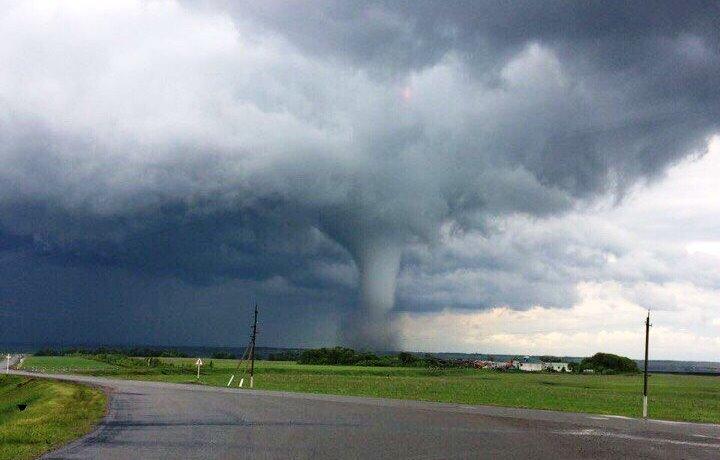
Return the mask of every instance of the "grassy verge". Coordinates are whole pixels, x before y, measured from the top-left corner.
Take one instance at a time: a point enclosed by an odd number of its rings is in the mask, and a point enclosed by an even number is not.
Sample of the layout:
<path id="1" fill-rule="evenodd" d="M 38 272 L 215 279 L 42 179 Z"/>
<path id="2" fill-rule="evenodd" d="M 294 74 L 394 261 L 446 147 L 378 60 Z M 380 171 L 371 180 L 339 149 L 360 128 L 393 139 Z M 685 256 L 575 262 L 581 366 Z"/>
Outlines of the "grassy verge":
<path id="1" fill-rule="evenodd" d="M 261 389 L 432 401 L 544 409 L 637 417 L 641 412 L 642 375 L 600 375 L 505 373 L 487 370 L 461 369 L 444 370 L 423 368 L 301 365 L 291 362 L 258 361 L 256 365 L 255 387 Z M 720 423 L 720 378 L 707 376 L 668 375 L 657 374 L 650 377 L 650 416 L 659 419 L 701 422 Z M 200 382 L 196 380 L 192 366 L 194 359 L 162 359 L 162 363 L 173 364 L 165 368 L 135 366 L 107 368 L 105 363 L 85 358 L 83 372 L 125 378 L 183 383 L 197 383 L 225 386 L 237 363 L 233 360 L 216 360 L 204 359 L 207 365 L 203 367 Z M 43 358 L 46 372 L 54 372 L 66 366 L 66 358 Z M 24 367 L 40 369 L 36 358 L 30 357 Z M 97 368 L 92 369 L 92 362 L 98 362 Z"/>
<path id="2" fill-rule="evenodd" d="M 79 385 L 40 379 L 1 375 L 0 380 L 0 460 L 34 458 L 67 442 L 88 433 L 104 414 L 106 399 L 104 394 L 99 390 Z M 17 404 L 27 404 L 27 408 L 21 412 L 18 408 Z"/>

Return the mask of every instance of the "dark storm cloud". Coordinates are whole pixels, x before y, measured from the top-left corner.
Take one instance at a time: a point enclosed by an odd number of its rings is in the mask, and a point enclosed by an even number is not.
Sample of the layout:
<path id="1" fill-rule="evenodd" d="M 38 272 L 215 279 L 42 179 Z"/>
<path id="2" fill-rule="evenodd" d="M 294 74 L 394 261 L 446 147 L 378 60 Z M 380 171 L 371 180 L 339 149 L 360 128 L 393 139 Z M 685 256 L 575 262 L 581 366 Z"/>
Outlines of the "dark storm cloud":
<path id="1" fill-rule="evenodd" d="M 533 122 L 545 130 L 536 151 L 520 146 L 508 145 L 509 133 L 503 133 L 495 148 L 535 174 L 543 183 L 563 187 L 580 196 L 607 190 L 611 185 L 626 186 L 639 176 L 656 174 L 672 161 L 702 147 L 709 132 L 716 128 L 720 93 L 713 77 L 720 72 L 720 5 L 711 1 L 653 3 L 537 1 L 504 2 L 462 1 L 448 3 L 431 1 L 401 2 L 365 2 L 317 1 L 288 8 L 285 2 L 218 2 L 241 19 L 251 17 L 309 53 L 340 60 L 377 76 L 392 68 L 394 79 L 432 67 L 452 53 L 467 65 L 462 70 L 467 78 L 504 86 L 501 74 L 508 61 L 530 43 L 538 43 L 554 51 L 569 76 L 569 84 L 558 97 L 577 98 L 561 108 L 567 118 L 556 119 L 557 127 L 541 126 L 552 118 Z M 570 122 L 575 115 L 593 119 L 592 112 L 601 117 L 581 126 Z M 625 109 L 614 114 L 602 112 L 609 109 Z M 585 99 L 574 91 L 590 91 Z M 515 121 L 523 122 L 520 114 Z"/>
<path id="2" fill-rule="evenodd" d="M 172 276 L 198 286 L 237 280 L 261 281 L 279 277 L 299 289 L 319 289 L 337 299 L 359 279 L 370 330 L 349 339 L 387 346 L 391 339 L 382 324 L 394 298 L 394 280 L 405 245 L 437 244 L 439 227 L 447 224 L 468 231 L 493 232 L 492 219 L 519 213 L 542 217 L 558 214 L 608 194 L 620 199 L 632 184 L 657 178 L 669 165 L 706 148 L 707 137 L 718 130 L 720 90 L 714 81 L 720 73 L 718 7 L 717 3 L 499 2 L 328 2 L 293 4 L 270 2 L 110 3 L 89 8 L 11 2 L 0 17 L 0 137 L 0 247 L 66 265 L 114 267 L 149 276 Z M 496 293 L 460 303 L 481 308 L 502 301 L 520 309 L 537 300 L 564 306 L 573 300 L 573 287 L 552 290 L 560 274 L 549 271 L 518 277 L 499 259 L 487 266 L 486 287 Z M 414 273 L 419 262 L 409 254 L 406 273 Z M 427 308 L 403 300 L 403 308 Z M 361 274 L 348 272 L 352 260 Z"/>
<path id="3" fill-rule="evenodd" d="M 313 346 L 332 344 L 336 336 L 337 310 L 336 306 L 348 293 L 341 290 L 299 288 L 278 276 L 261 281 L 235 280 L 208 285 L 187 284 L 174 277 L 149 276 L 115 267 L 81 265 L 71 266 L 58 264 L 17 252 L 5 252 L 0 255 L 0 330 L 3 343 L 32 343 L 36 345 L 127 344 L 225 346 L 244 347 L 248 338 L 254 301 L 260 305 L 260 343 L 266 346 L 308 345 Z"/>
<path id="4" fill-rule="evenodd" d="M 406 71 L 435 64 L 449 51 L 462 51 L 464 56 L 485 64 L 503 58 L 534 40 L 562 46 L 565 51 L 582 49 L 597 58 L 593 65 L 602 68 L 632 67 L 640 59 L 654 60 L 650 53 L 661 37 L 674 38 L 685 34 L 717 38 L 716 17 L 720 9 L 715 1 L 657 2 L 651 5 L 622 2 L 517 1 L 513 2 L 471 1 L 447 2 L 425 1 L 379 1 L 357 2 L 327 1 L 298 2 L 291 6 L 281 1 L 253 2 L 205 2 L 200 4 L 219 6 L 231 12 L 240 20 L 250 17 L 277 33 L 283 34 L 294 44 L 311 53 L 330 56 L 364 67 L 369 65 Z M 186 2 L 190 7 L 198 2 Z"/>

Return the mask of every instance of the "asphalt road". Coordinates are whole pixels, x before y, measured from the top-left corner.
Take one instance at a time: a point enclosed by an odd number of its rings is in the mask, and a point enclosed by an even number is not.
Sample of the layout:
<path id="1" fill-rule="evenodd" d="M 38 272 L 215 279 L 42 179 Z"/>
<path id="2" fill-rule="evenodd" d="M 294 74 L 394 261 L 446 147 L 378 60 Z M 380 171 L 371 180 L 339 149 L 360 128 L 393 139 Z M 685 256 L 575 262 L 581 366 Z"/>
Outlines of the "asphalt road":
<path id="1" fill-rule="evenodd" d="M 58 375 L 49 377 L 103 386 L 111 393 L 109 413 L 97 430 L 88 436 L 44 457 L 53 459 L 254 458 L 330 459 L 347 458 L 378 459 L 525 458 L 619 458 L 720 459 L 720 425 L 677 423 L 559 412 L 476 406 L 233 389 L 201 386 L 118 380 L 81 376 Z"/>

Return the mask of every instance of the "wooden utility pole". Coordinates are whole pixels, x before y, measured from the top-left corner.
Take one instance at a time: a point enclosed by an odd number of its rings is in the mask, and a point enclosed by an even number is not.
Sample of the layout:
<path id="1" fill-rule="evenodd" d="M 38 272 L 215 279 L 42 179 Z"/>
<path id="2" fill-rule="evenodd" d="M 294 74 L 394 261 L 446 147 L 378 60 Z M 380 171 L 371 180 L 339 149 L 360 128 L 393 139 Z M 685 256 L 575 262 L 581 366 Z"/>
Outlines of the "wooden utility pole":
<path id="1" fill-rule="evenodd" d="M 253 388 L 254 363 L 255 357 L 256 336 L 257 332 L 257 327 L 258 309 L 257 304 L 255 304 L 254 317 L 254 321 L 252 333 L 250 353 L 250 388 Z"/>
<path id="2" fill-rule="evenodd" d="M 650 310 L 648 313 L 645 324 L 645 330 L 646 334 L 645 347 L 644 374 L 643 406 L 643 418 L 647 418 L 648 414 L 648 401 L 647 397 L 648 391 L 648 357 L 649 339 L 650 317 Z"/>

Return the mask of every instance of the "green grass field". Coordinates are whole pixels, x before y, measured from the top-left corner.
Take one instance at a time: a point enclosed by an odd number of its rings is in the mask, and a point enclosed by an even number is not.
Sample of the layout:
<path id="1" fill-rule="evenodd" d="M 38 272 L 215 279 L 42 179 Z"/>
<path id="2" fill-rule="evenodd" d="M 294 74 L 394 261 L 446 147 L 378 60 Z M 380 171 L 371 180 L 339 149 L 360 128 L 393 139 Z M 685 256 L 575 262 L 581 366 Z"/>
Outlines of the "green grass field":
<path id="1" fill-rule="evenodd" d="M 102 391 L 84 386 L 41 379 L 1 375 L 0 380 L 0 460 L 30 459 L 89 432 L 104 414 L 106 398 Z M 28 404 L 24 412 L 18 409 L 17 404 Z"/>
<path id="2" fill-rule="evenodd" d="M 23 370 L 40 372 L 45 373 L 79 373 L 116 370 L 120 370 L 119 367 L 83 357 L 77 356 L 47 357 L 38 357 L 32 356 L 27 358 L 23 366 Z"/>
<path id="3" fill-rule="evenodd" d="M 638 417 L 641 412 L 642 375 L 601 375 L 506 373 L 487 370 L 461 369 L 442 370 L 423 368 L 301 365 L 290 362 L 257 361 L 254 387 L 260 389 L 433 401 L 467 404 L 481 404 Z M 720 377 L 655 374 L 650 377 L 650 417 L 660 419 L 720 423 Z M 24 369 L 34 368 L 46 372 L 57 372 L 70 367 L 68 360 L 77 360 L 74 365 L 83 372 L 126 378 L 184 383 L 197 382 L 190 367 L 196 359 L 165 358 L 164 362 L 173 364 L 178 368 L 176 372 L 165 370 L 161 373 L 151 368 L 129 368 L 115 367 L 86 358 L 41 358 L 29 357 L 25 363 Z M 200 384 L 225 386 L 237 363 L 233 360 L 204 360 L 209 365 L 203 366 Z M 240 379 L 237 374 L 234 386 Z"/>

